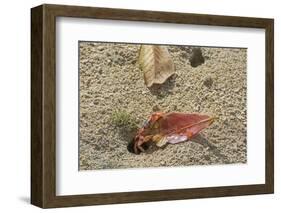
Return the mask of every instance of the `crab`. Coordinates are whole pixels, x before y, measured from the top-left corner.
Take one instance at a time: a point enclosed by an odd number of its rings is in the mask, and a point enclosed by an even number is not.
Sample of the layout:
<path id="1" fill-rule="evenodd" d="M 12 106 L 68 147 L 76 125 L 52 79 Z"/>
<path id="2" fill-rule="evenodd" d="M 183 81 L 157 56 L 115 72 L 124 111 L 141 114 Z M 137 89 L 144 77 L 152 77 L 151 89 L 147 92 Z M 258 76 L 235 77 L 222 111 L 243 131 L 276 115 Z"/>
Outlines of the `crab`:
<path id="1" fill-rule="evenodd" d="M 172 112 L 168 113 L 160 112 L 153 112 L 143 125 L 138 131 L 131 144 L 131 149 L 133 153 L 138 154 L 145 152 L 147 148 L 150 143 L 155 143 L 157 147 L 162 147 L 168 144 L 176 144 L 187 141 L 191 139 L 204 129 L 211 125 L 214 121 L 216 117 L 194 113 L 188 113 Z"/>

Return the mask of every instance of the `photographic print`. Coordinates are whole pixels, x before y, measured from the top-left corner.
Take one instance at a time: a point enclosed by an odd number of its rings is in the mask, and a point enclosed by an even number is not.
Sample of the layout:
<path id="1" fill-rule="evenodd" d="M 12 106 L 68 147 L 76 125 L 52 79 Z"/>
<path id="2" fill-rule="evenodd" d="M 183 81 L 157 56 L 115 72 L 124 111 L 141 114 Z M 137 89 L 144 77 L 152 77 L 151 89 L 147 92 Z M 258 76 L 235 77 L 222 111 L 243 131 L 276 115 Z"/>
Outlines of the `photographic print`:
<path id="1" fill-rule="evenodd" d="M 247 48 L 186 46 L 174 45 L 138 44 L 79 41 L 79 166 L 79 170 L 121 169 L 128 168 L 170 167 L 223 164 L 239 164 L 247 162 L 247 120 L 246 113 L 247 75 Z"/>
<path id="2" fill-rule="evenodd" d="M 60 5 L 42 4 L 31 9 L 31 191 L 31 204 L 43 208 L 49 208 L 174 200 L 264 194 L 274 193 L 274 20 L 269 18 L 260 18 L 183 13 Z"/>

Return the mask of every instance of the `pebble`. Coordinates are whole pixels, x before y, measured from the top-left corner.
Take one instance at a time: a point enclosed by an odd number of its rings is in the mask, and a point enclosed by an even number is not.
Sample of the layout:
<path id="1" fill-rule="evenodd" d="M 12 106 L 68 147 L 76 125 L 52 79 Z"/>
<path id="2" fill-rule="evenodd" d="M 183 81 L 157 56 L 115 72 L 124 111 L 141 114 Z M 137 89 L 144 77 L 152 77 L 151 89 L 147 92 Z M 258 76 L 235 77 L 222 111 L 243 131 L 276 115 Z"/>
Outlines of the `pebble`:
<path id="1" fill-rule="evenodd" d="M 233 90 L 233 91 L 237 93 L 238 92 L 240 91 L 240 88 L 238 87 Z"/>
<path id="2" fill-rule="evenodd" d="M 97 46 L 97 48 L 99 51 L 103 51 L 104 50 L 104 46 Z"/>

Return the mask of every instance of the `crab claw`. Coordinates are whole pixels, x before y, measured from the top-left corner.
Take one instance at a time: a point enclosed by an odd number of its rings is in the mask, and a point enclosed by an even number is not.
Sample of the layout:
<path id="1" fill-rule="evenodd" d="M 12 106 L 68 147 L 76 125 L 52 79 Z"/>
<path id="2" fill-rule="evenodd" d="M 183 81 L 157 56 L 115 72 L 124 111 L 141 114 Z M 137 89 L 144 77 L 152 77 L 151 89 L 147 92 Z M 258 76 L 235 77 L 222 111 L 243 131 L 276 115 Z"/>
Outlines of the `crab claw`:
<path id="1" fill-rule="evenodd" d="M 140 135 L 137 135 L 127 146 L 127 150 L 132 153 L 137 154 L 141 154 L 139 153 L 144 152 L 149 148 L 149 144 L 146 142 L 149 142 L 150 138 L 151 137 L 144 137 Z"/>

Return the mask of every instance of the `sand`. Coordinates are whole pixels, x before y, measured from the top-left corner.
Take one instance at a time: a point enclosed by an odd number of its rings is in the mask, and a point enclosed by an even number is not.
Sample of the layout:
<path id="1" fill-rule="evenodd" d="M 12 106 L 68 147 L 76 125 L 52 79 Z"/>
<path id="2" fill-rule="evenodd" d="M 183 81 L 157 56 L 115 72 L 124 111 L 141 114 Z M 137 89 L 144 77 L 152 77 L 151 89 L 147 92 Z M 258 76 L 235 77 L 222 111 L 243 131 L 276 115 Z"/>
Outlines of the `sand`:
<path id="1" fill-rule="evenodd" d="M 120 44 L 85 42 L 79 42 L 80 54 L 80 120 L 79 165 L 80 170 L 114 169 L 127 168 L 159 167 L 245 163 L 247 159 L 246 126 L 246 89 L 247 49 L 239 48 L 217 48 L 201 47 L 202 52 L 205 62 L 197 67 L 192 67 L 189 60 L 194 47 L 188 46 L 167 46 L 174 62 L 176 70 L 174 75 L 170 78 L 159 88 L 148 89 L 144 83 L 143 74 L 138 65 L 137 61 L 139 45 L 131 44 Z M 142 153 L 138 155 L 131 153 L 127 150 L 127 145 L 135 133 L 125 131 L 112 123 L 112 113 L 117 110 L 124 110 L 133 118 L 140 127 L 153 111 L 158 110 L 166 112 L 195 112 L 219 117 L 213 124 L 202 132 L 205 142 L 195 140 L 173 145 L 169 145 L 162 149 L 151 148 L 147 153 Z"/>

